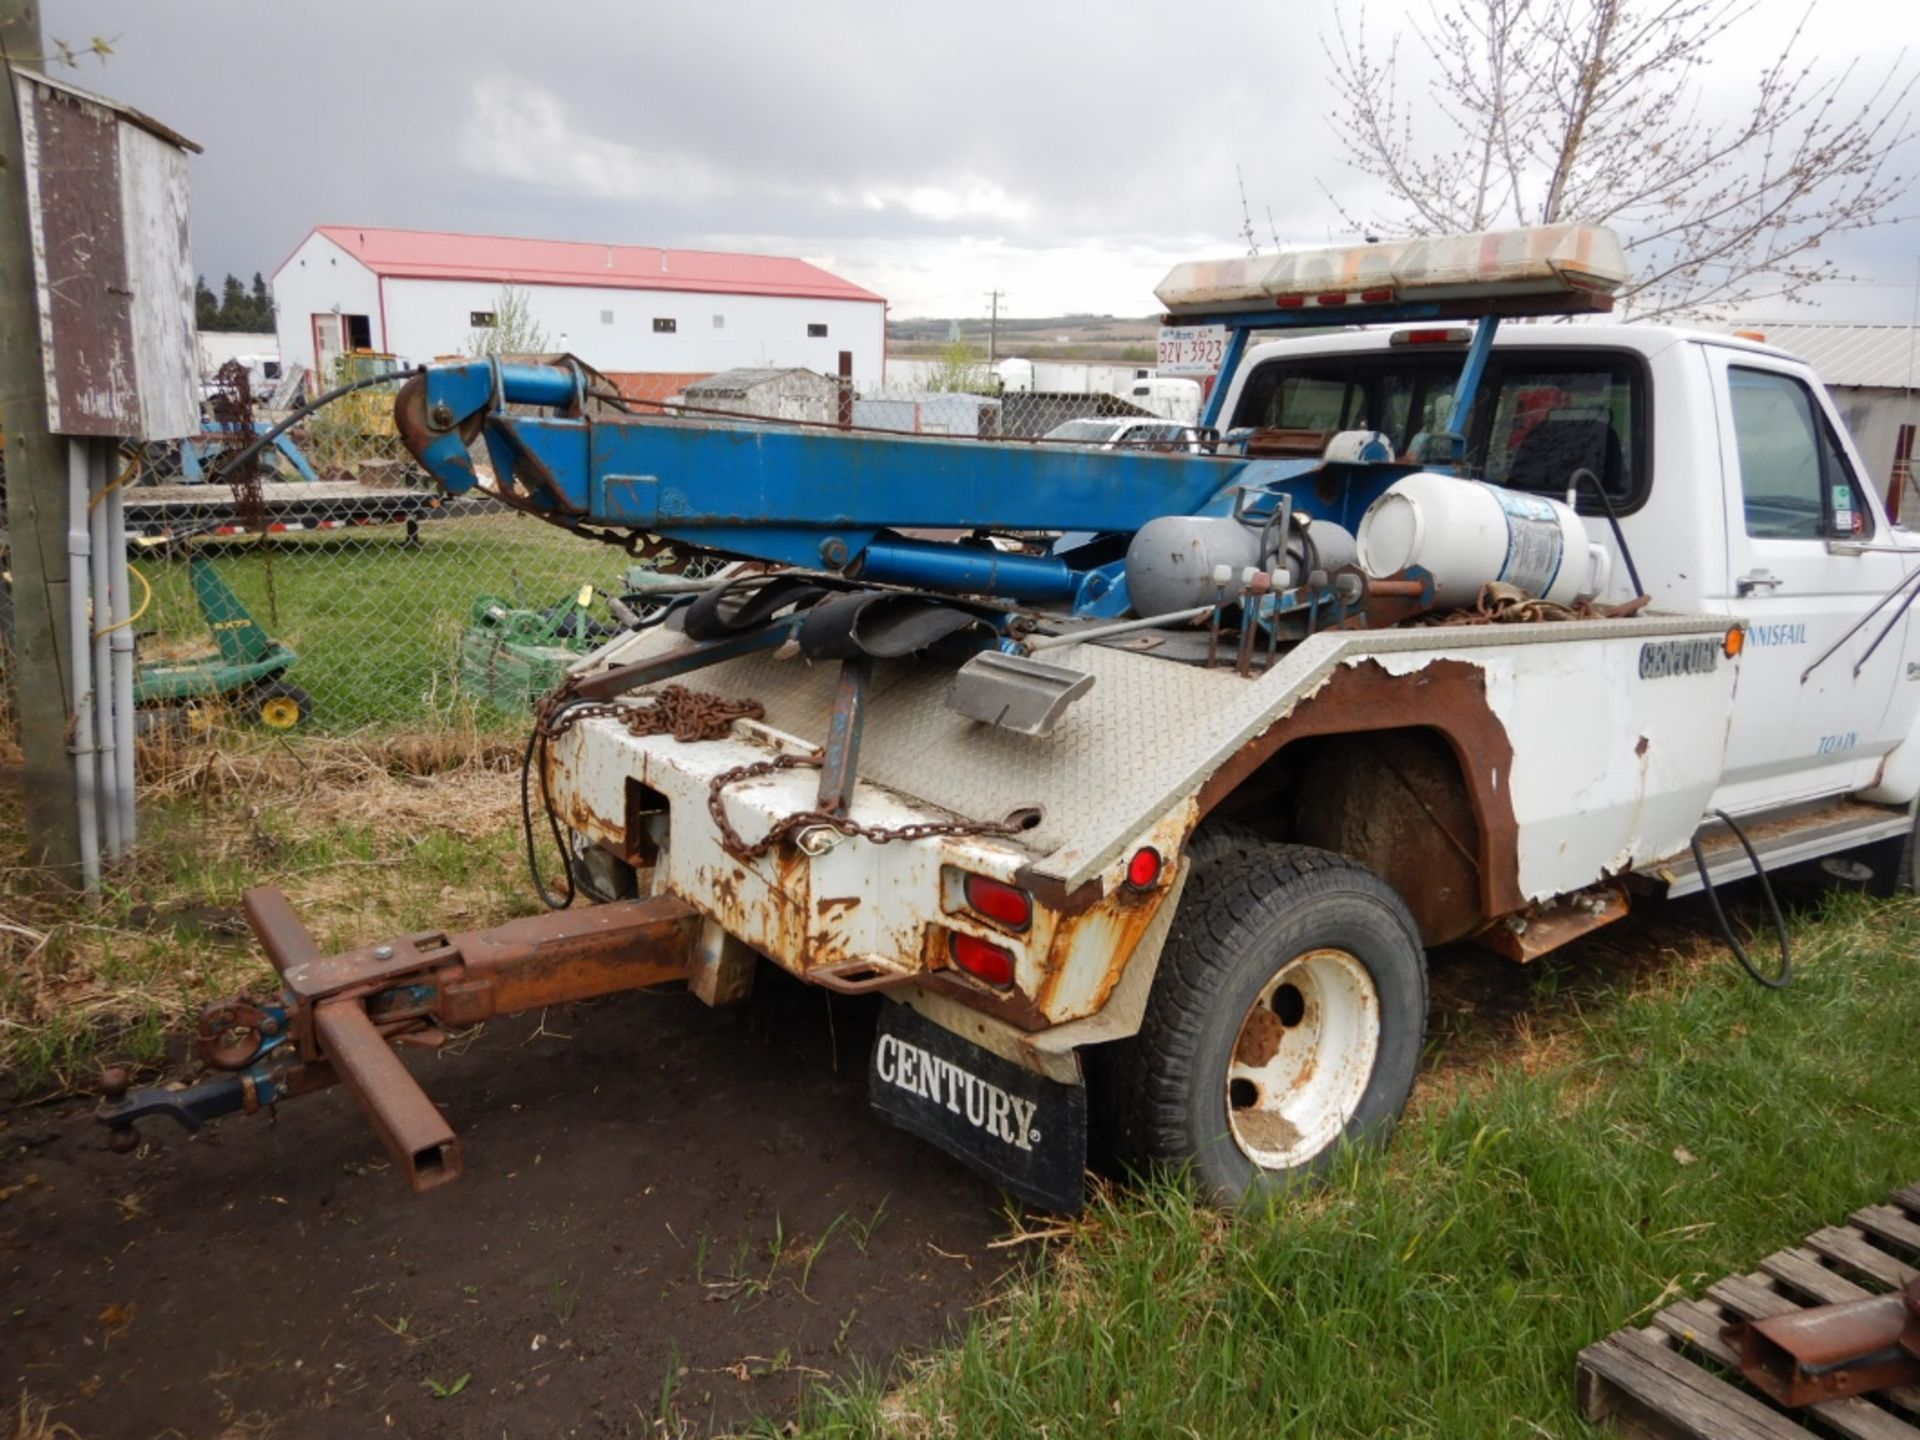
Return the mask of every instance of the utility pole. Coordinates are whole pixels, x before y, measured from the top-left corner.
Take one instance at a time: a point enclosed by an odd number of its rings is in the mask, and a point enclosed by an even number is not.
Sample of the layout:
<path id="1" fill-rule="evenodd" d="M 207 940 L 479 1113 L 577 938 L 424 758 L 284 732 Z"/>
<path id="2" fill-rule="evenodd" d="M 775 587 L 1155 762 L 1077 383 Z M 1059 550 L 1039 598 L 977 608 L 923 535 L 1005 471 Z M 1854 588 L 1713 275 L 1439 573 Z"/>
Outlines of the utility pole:
<path id="1" fill-rule="evenodd" d="M 37 0 L 0 0 L 0 207 L 0 425 L 5 435 L 6 519 L 14 617 L 6 669 L 24 754 L 23 792 L 29 861 L 58 867 L 77 876 L 79 860 L 78 806 L 67 726 L 71 711 L 61 650 L 68 580 L 66 444 L 49 433 L 26 191 L 25 162 L 15 82 L 6 61 L 43 69 L 44 54 Z"/>
<path id="2" fill-rule="evenodd" d="M 988 368 L 991 372 L 997 360 L 997 318 L 999 304 L 1004 292 L 994 290 L 988 292 L 991 306 L 990 314 L 989 347 L 987 362 Z"/>

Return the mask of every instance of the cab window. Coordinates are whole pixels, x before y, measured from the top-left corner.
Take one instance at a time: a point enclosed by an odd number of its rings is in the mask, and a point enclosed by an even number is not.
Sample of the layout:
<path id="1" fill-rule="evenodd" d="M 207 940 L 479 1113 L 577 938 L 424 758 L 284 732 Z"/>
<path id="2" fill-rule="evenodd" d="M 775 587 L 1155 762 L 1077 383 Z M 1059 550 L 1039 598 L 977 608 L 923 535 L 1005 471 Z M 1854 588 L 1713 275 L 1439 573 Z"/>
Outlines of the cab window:
<path id="1" fill-rule="evenodd" d="M 1564 497 L 1578 470 L 1591 470 L 1622 515 L 1643 503 L 1648 483 L 1648 418 L 1644 367 L 1637 357 L 1620 351 L 1495 349 L 1467 424 L 1468 462 L 1473 475 L 1507 487 Z M 1403 457 L 1411 460 L 1417 436 L 1442 434 L 1449 426 L 1465 346 L 1450 346 L 1444 351 L 1409 349 L 1269 361 L 1254 372 L 1236 408 L 1232 426 L 1324 432 L 1365 428 L 1386 434 Z M 1602 508 L 1590 485 L 1581 484 L 1579 509 L 1594 514 Z"/>
<path id="2" fill-rule="evenodd" d="M 1821 540 L 1836 538 L 1858 539 L 1871 533 L 1871 516 L 1863 507 L 1858 484 L 1831 429 L 1806 386 L 1794 376 L 1733 365 L 1727 371 L 1730 403 L 1747 535 L 1755 538 Z"/>

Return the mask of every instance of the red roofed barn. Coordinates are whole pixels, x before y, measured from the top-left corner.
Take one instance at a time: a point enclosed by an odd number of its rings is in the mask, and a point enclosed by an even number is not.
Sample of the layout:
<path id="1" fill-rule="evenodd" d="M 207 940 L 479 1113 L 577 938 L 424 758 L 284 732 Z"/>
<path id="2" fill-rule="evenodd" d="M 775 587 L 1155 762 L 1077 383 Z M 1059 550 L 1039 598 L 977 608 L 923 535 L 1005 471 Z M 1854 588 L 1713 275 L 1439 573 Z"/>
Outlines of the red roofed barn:
<path id="1" fill-rule="evenodd" d="M 884 357 L 885 305 L 881 297 L 797 258 L 345 226 L 321 226 L 312 231 L 272 277 L 281 358 L 327 376 L 335 356 L 355 348 L 390 353 L 415 362 L 463 352 L 477 329 L 491 325 L 504 285 L 526 293 L 532 316 L 554 349 L 571 351 L 601 371 L 696 376 L 740 366 L 801 367 L 833 375 L 842 351 L 851 352 L 856 383 L 878 383 Z"/>

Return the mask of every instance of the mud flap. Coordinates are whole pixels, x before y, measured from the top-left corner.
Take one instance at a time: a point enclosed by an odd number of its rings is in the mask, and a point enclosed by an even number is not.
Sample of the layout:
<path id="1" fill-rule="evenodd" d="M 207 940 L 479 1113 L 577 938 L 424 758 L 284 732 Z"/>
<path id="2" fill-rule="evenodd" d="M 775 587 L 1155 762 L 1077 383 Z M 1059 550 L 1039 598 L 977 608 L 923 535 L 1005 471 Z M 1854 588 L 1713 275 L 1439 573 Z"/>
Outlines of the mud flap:
<path id="1" fill-rule="evenodd" d="M 894 1124 L 956 1156 L 1030 1205 L 1053 1212 L 1074 1213 L 1083 1205 L 1087 1138 L 1086 1086 L 1051 1081 L 993 1055 L 925 1019 L 905 1004 L 884 1005 L 869 1068 L 870 1103 Z"/>

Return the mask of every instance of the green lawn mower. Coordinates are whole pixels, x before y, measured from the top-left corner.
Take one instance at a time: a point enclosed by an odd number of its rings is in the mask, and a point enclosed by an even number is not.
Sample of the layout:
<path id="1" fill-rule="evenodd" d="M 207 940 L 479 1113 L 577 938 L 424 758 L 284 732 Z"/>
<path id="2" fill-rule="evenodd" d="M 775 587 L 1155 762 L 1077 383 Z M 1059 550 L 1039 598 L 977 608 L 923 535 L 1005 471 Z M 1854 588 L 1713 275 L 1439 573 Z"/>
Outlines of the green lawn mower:
<path id="1" fill-rule="evenodd" d="M 309 721 L 313 704 L 307 692 L 285 680 L 285 673 L 299 658 L 292 649 L 268 636 L 206 558 L 197 554 L 188 561 L 190 578 L 198 604 L 215 644 L 215 653 L 205 656 L 142 662 L 136 666 L 135 701 L 141 710 L 182 712 L 190 721 L 215 701 L 248 720 L 273 730 L 289 731 Z"/>

